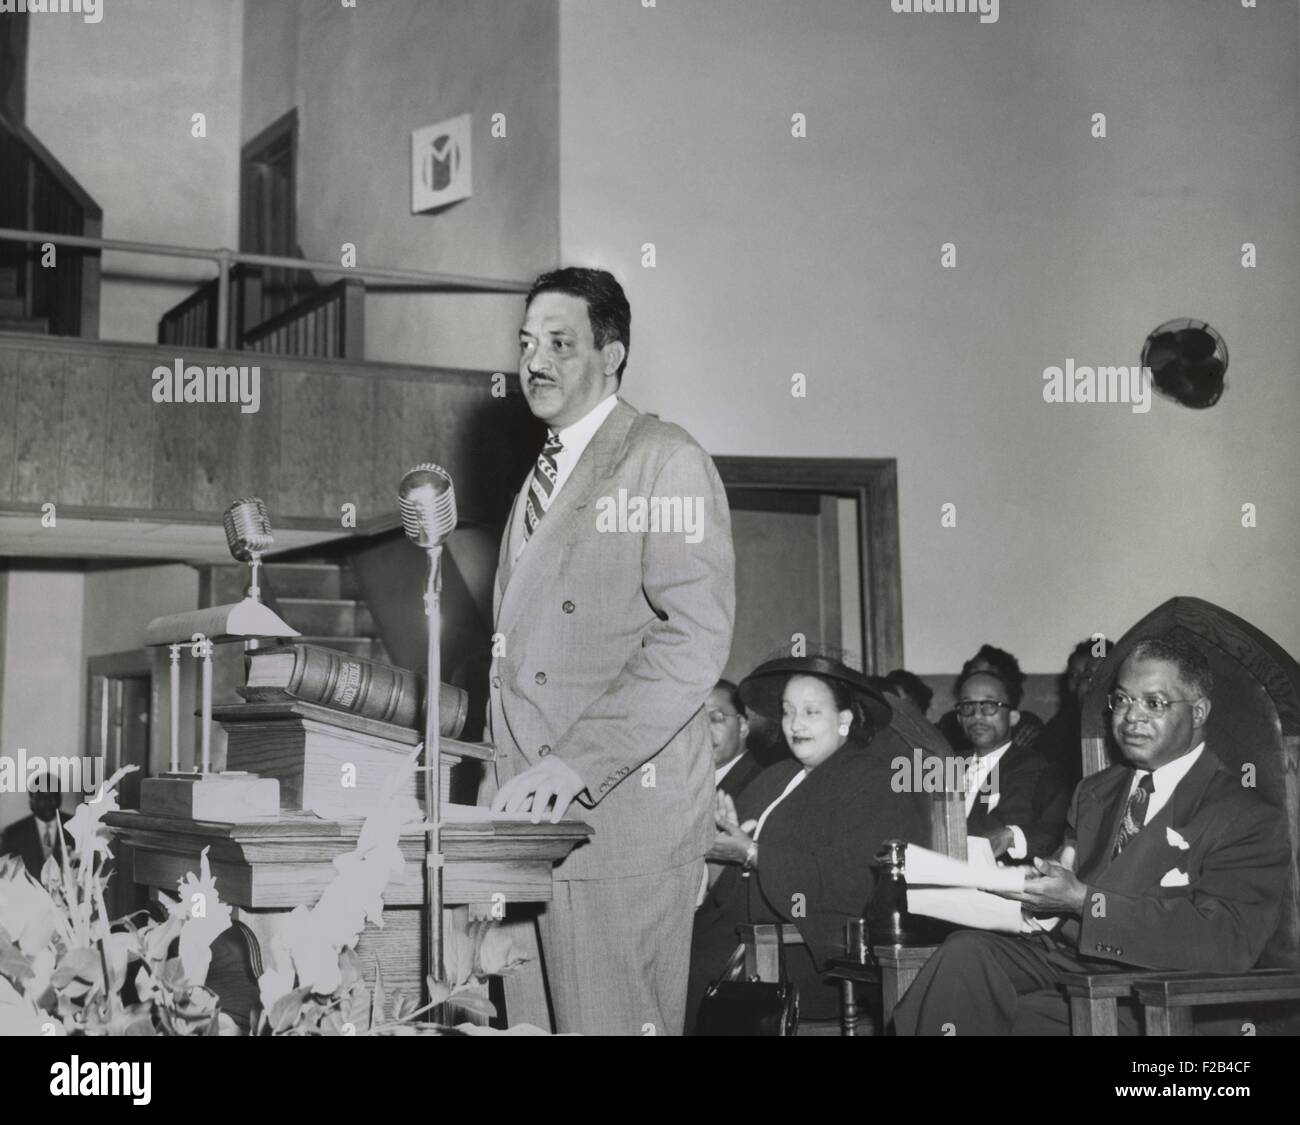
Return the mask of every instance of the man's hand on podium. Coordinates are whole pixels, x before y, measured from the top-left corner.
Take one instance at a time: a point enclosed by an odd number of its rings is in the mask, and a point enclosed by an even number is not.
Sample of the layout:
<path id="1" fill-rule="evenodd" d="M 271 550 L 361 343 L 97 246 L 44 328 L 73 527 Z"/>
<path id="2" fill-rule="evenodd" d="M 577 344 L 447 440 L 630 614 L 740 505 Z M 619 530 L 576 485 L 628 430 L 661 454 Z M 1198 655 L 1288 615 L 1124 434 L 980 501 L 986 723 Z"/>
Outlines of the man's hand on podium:
<path id="1" fill-rule="evenodd" d="M 494 812 L 512 813 L 531 811 L 533 824 L 539 823 L 552 801 L 551 823 L 559 823 L 573 800 L 586 786 L 581 777 L 559 758 L 552 756 L 544 759 L 514 777 L 504 784 L 496 794 L 491 807 Z"/>

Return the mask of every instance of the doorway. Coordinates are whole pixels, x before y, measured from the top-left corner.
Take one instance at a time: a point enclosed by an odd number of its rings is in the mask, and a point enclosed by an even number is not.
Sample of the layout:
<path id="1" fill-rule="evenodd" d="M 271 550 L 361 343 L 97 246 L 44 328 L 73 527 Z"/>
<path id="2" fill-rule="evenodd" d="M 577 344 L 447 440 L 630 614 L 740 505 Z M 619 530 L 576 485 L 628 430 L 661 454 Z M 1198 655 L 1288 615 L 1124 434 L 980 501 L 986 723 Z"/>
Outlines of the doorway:
<path id="1" fill-rule="evenodd" d="M 241 154 L 240 223 L 240 248 L 242 252 L 287 257 L 301 257 L 297 241 L 296 181 L 298 121 L 295 108 L 282 116 L 242 147 Z M 260 307 L 247 318 L 243 327 L 247 330 L 289 308 L 313 288 L 311 281 L 297 270 L 279 267 L 253 267 L 252 271 L 260 275 Z"/>
<path id="2" fill-rule="evenodd" d="M 896 462 L 892 459 L 715 457 L 731 507 L 736 556 L 737 612 L 732 651 L 724 676 L 737 682 L 761 662 L 791 648 L 796 634 L 805 638 L 808 646 L 842 650 L 847 662 L 874 676 L 902 666 L 902 617 Z"/>
<path id="3" fill-rule="evenodd" d="M 149 772 L 150 746 L 150 721 L 153 679 L 149 652 L 144 649 L 89 658 L 87 665 L 87 725 L 86 756 L 103 758 L 103 775 L 105 780 L 123 766 L 137 766 L 117 783 L 116 790 L 119 809 L 139 810 L 141 781 Z M 106 903 L 111 918 L 116 919 L 148 905 L 147 889 L 134 883 L 132 848 L 118 841 L 113 844 L 113 872 L 107 888 Z"/>

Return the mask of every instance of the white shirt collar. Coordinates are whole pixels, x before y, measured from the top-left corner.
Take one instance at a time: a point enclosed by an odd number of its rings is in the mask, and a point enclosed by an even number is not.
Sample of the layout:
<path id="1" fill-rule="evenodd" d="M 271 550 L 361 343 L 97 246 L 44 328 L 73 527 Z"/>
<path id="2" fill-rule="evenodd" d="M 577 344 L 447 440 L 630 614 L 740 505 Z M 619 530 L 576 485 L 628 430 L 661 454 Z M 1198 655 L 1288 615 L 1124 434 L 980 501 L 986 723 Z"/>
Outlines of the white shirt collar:
<path id="1" fill-rule="evenodd" d="M 743 755 L 743 751 L 739 754 L 722 766 L 715 768 L 715 787 L 720 783 L 732 769 Z"/>
<path id="2" fill-rule="evenodd" d="M 555 433 L 563 447 L 563 452 L 571 456 L 572 461 L 576 461 L 598 430 L 617 404 L 617 394 L 611 393 L 581 418 Z"/>
<path id="3" fill-rule="evenodd" d="M 1202 741 L 1186 754 L 1152 771 L 1138 769 L 1134 771 L 1134 777 L 1129 790 L 1131 795 L 1134 786 L 1139 785 L 1143 776 L 1149 773 L 1152 779 L 1152 792 L 1148 801 L 1144 824 L 1149 823 L 1171 798 L 1176 787 L 1193 767 L 1203 752 L 1206 744 Z"/>
<path id="4" fill-rule="evenodd" d="M 965 802 L 967 817 L 972 812 L 980 789 L 989 775 L 998 764 L 1011 745 L 1011 739 L 985 755 L 974 754 L 968 765 L 966 785 Z M 996 799 L 990 794 L 991 803 Z"/>

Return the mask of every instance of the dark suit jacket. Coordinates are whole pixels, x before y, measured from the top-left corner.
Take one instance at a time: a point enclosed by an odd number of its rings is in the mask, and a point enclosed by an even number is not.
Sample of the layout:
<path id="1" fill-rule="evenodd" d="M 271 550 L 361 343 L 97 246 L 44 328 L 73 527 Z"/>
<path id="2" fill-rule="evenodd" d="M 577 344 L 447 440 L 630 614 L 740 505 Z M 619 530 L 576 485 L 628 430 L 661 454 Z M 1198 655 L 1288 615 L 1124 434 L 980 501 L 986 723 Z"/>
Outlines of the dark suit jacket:
<path id="1" fill-rule="evenodd" d="M 1059 766 L 1038 750 L 1018 747 L 1013 740 L 987 781 L 988 791 L 979 791 L 967 820 L 967 834 L 984 836 L 1003 827 L 1018 826 L 1024 833 L 1027 846 L 1027 862 L 1034 857 L 1048 857 L 1061 845 L 1071 795 L 1068 781 Z"/>
<path id="2" fill-rule="evenodd" d="M 745 751 L 735 762 L 716 789 L 729 794 L 734 800 L 763 772 L 763 768 L 749 751 Z"/>
<path id="3" fill-rule="evenodd" d="M 1083 780 L 1075 793 L 1065 840 L 1077 847 L 1077 876 L 1089 886 L 1082 920 L 1071 918 L 1061 925 L 1061 937 L 1077 944 L 1080 955 L 1149 969 L 1239 972 L 1253 968 L 1276 927 L 1290 864 L 1287 816 L 1242 785 L 1240 776 L 1224 767 L 1208 746 L 1167 803 L 1113 862 L 1110 857 L 1128 795 L 1133 771 L 1119 764 Z M 1174 885 L 1174 871 L 1187 875 L 1185 885 Z"/>
<path id="4" fill-rule="evenodd" d="M 39 879 L 44 860 L 36 819 L 33 815 L 28 816 L 13 823 L 6 828 L 0 841 L 0 853 L 20 855 L 28 871 L 34 879 Z M 73 842 L 71 836 L 64 830 L 61 835 L 64 846 L 71 846 Z M 62 848 L 56 844 L 54 855 L 62 862 Z"/>

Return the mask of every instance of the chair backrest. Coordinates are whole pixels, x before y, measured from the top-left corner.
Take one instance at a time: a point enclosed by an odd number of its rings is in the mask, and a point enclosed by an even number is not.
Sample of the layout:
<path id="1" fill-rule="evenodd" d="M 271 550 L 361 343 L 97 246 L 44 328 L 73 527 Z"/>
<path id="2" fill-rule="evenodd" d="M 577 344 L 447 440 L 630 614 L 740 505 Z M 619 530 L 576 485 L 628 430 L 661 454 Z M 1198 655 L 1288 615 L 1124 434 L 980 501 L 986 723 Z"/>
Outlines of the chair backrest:
<path id="1" fill-rule="evenodd" d="M 1105 698 L 1125 657 L 1140 640 L 1171 636 L 1196 645 L 1204 652 L 1215 678 L 1211 712 L 1206 731 L 1206 743 L 1230 769 L 1253 766 L 1259 796 L 1287 812 L 1293 862 L 1278 930 L 1264 957 L 1266 964 L 1300 964 L 1300 799 L 1300 665 L 1263 632 L 1224 609 L 1199 599 L 1182 596 L 1167 601 L 1128 630 L 1094 673 L 1082 704 L 1081 733 L 1084 777 L 1119 759 L 1111 735 Z"/>
<path id="2" fill-rule="evenodd" d="M 930 824 L 930 848 L 955 858 L 966 859 L 966 819 L 963 772 L 959 769 L 945 768 L 930 774 L 931 778 L 939 778 L 941 787 L 922 796 Z M 888 698 L 893 712 L 891 727 L 906 743 L 909 748 L 921 750 L 923 761 L 938 757 L 946 760 L 954 757 L 954 752 L 937 727 L 930 723 L 912 703 L 891 694 Z M 914 777 L 914 785 L 920 780 Z"/>

